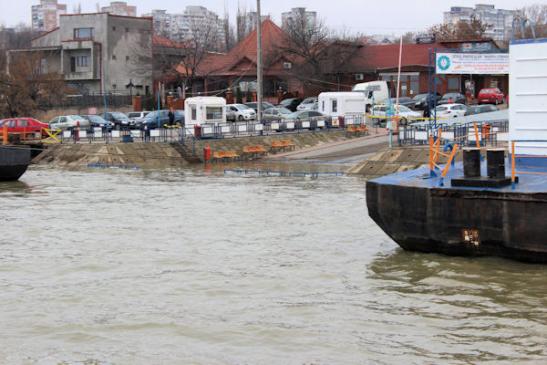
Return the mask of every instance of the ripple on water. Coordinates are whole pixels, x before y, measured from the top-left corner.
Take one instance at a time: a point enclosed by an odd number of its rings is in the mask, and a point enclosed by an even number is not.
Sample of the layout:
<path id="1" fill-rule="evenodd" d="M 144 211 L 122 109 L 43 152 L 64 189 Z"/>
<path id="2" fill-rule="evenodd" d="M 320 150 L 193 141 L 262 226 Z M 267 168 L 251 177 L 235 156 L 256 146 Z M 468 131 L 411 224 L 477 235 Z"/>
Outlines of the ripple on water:
<path id="1" fill-rule="evenodd" d="M 541 363 L 547 359 L 547 306 L 546 267 L 492 259 L 468 259 L 410 253 L 399 250 L 366 215 L 364 181 L 350 178 L 326 178 L 248 177 L 187 170 L 159 172 L 71 172 L 32 168 L 19 184 L 0 184 L 0 221 L 5 228 L 0 239 L 0 363 L 59 364 L 117 364 L 184 363 L 207 364 L 392 364 L 402 358 L 408 364 Z"/>

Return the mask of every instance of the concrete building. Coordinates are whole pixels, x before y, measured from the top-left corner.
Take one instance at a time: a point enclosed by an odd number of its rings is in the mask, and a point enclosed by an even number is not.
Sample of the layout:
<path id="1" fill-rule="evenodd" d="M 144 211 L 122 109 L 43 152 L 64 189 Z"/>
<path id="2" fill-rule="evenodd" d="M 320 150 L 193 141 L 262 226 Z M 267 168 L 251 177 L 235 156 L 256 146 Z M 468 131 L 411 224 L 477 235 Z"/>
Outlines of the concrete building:
<path id="1" fill-rule="evenodd" d="M 113 15 L 137 17 L 137 7 L 135 6 L 128 5 L 127 2 L 121 1 L 112 1 L 109 6 L 102 7 L 101 10 L 102 12 L 109 13 Z"/>
<path id="2" fill-rule="evenodd" d="M 30 49 L 8 51 L 8 69 L 17 62 L 17 57 L 29 57 L 34 54 L 42 57 L 40 67 L 43 73 L 60 73 L 74 93 L 89 94 L 106 92 L 120 94 L 138 93 L 145 94 L 152 92 L 152 58 L 152 19 L 120 16 L 104 13 L 74 14 L 61 16 L 59 27 L 34 39 Z"/>
<path id="3" fill-rule="evenodd" d="M 32 15 L 32 30 L 39 32 L 45 32 L 49 31 L 58 27 L 59 21 L 59 17 L 67 12 L 67 8 L 65 4 L 58 4 L 58 0 L 40 0 L 40 5 L 34 5 L 31 7 Z"/>
<path id="4" fill-rule="evenodd" d="M 313 27 L 317 22 L 317 12 L 311 11 L 306 11 L 306 8 L 302 7 L 296 7 L 298 8 L 293 8 L 288 12 L 282 12 L 282 28 L 285 29 L 293 22 L 304 17 L 306 20 L 308 27 Z"/>
<path id="5" fill-rule="evenodd" d="M 184 13 L 174 14 L 169 13 L 165 10 L 154 10 L 150 13 L 145 15 L 153 18 L 155 34 L 171 39 L 178 42 L 182 42 L 193 39 L 196 35 L 206 34 L 210 29 L 216 35 L 217 41 L 216 49 L 224 49 L 225 45 L 225 32 L 223 20 L 215 13 L 202 6 L 187 6 Z"/>
<path id="6" fill-rule="evenodd" d="M 444 24 L 456 24 L 460 21 L 469 22 L 473 17 L 480 20 L 485 24 L 489 26 L 485 33 L 485 36 L 499 41 L 508 40 L 510 36 L 512 28 L 513 20 L 516 14 L 516 10 L 495 9 L 495 5 L 483 4 L 477 4 L 475 8 L 469 7 L 451 7 L 450 11 L 444 13 Z"/>

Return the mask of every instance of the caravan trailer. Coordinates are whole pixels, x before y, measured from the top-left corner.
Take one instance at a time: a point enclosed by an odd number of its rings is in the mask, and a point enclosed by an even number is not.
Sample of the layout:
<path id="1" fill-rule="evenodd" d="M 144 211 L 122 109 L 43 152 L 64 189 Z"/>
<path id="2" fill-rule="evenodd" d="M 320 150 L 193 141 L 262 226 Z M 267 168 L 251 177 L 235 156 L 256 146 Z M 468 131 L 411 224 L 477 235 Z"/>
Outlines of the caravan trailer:
<path id="1" fill-rule="evenodd" d="M 318 95 L 318 110 L 322 113 L 330 117 L 331 117 L 333 127 L 339 126 L 339 121 L 346 119 L 347 123 L 352 124 L 352 120 L 347 116 L 357 116 L 360 118 L 365 115 L 366 107 L 366 98 L 364 94 L 359 92 L 324 92 Z"/>

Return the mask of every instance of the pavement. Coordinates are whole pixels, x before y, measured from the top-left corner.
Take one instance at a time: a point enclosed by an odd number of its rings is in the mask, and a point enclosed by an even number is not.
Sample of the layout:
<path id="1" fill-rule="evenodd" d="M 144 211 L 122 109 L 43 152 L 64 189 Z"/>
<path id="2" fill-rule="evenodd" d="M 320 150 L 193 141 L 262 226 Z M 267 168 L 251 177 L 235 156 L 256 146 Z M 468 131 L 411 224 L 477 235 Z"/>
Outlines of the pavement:
<path id="1" fill-rule="evenodd" d="M 352 165 L 361 161 L 370 155 L 384 149 L 388 146 L 388 133 L 383 129 L 378 129 L 367 136 L 341 141 L 327 143 L 297 151 L 282 153 L 270 156 L 266 159 L 274 161 L 302 161 L 324 163 L 332 163 Z"/>

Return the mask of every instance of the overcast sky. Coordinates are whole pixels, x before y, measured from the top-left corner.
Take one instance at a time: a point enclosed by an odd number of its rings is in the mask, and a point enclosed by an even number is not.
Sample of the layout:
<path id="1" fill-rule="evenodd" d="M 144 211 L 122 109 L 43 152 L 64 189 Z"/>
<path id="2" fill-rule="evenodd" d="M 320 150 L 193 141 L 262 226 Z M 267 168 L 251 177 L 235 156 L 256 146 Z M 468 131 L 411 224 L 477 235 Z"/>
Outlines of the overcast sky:
<path id="1" fill-rule="evenodd" d="M 370 34 L 400 34 L 405 32 L 424 29 L 431 25 L 442 22 L 443 12 L 449 10 L 450 6 L 472 6 L 476 3 L 485 3 L 494 4 L 496 8 L 515 9 L 523 6 L 545 1 L 546 0 L 498 0 L 494 1 L 474 0 L 455 0 L 449 1 L 429 0 L 272 0 L 262 0 L 262 12 L 273 16 L 274 21 L 280 21 L 280 13 L 294 7 L 306 7 L 319 13 L 319 17 L 324 20 L 330 27 L 339 30 L 344 28 L 349 31 Z M 256 1 L 252 0 L 131 0 L 127 3 L 137 6 L 139 15 L 158 8 L 167 10 L 171 12 L 182 12 L 186 5 L 202 5 L 216 12 L 220 15 L 224 14 L 224 8 L 228 10 L 233 22 L 239 4 L 253 10 L 256 8 Z M 40 0 L 0 0 L 0 24 L 7 26 L 13 26 L 21 22 L 30 23 L 31 13 L 31 5 L 38 4 Z M 74 6 L 80 3 L 84 12 L 95 12 L 97 2 L 102 6 L 109 4 L 110 0 L 62 0 L 58 2 L 67 4 L 70 13 Z"/>

